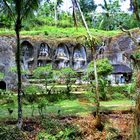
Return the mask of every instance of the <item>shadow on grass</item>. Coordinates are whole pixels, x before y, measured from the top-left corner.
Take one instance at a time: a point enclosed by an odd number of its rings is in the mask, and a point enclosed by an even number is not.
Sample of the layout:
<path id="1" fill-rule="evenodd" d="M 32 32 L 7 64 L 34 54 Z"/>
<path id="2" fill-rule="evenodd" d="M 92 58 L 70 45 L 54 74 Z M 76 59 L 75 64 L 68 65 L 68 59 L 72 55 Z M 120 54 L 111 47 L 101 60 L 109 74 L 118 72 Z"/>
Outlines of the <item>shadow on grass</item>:
<path id="1" fill-rule="evenodd" d="M 96 106 L 91 103 L 87 103 L 83 104 L 80 102 L 79 101 L 79 97 L 78 99 L 64 100 L 60 101 L 56 103 L 53 103 L 49 105 L 46 104 L 46 107 L 43 113 L 46 115 L 50 114 L 59 115 L 85 115 L 90 113 L 96 110 Z M 17 118 L 17 106 L 11 106 L 12 110 L 13 108 L 13 112 L 10 116 L 9 114 L 7 106 L 2 106 L 1 104 L 0 109 L 0 120 L 3 119 L 9 118 L 10 119 Z M 119 104 L 116 104 L 116 106 L 114 106 L 110 104 L 107 105 L 109 106 L 103 105 L 101 104 L 100 110 L 128 110 L 132 107 L 130 106 L 123 106 Z M 23 105 L 23 117 L 32 117 L 32 112 L 31 105 Z M 38 116 L 40 115 L 38 109 L 38 105 L 37 103 L 33 106 L 35 107 L 34 112 L 34 116 Z"/>

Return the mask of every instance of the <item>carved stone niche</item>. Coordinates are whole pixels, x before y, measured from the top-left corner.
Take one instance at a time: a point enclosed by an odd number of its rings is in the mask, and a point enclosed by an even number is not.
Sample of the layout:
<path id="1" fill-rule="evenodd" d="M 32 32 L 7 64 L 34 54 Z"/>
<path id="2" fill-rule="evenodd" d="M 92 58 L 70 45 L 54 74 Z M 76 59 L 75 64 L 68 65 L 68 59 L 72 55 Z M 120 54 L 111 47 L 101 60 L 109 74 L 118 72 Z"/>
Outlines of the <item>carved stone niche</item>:
<path id="1" fill-rule="evenodd" d="M 66 44 L 60 43 L 56 49 L 55 51 L 54 58 L 56 66 L 56 67 L 60 69 L 60 68 L 69 67 L 70 65 L 70 53 L 68 48 Z"/>
<path id="2" fill-rule="evenodd" d="M 29 70 L 27 69 L 32 68 L 34 61 L 34 49 L 32 45 L 32 44 L 27 41 L 23 41 L 21 44 L 22 52 L 22 66 L 24 70 Z"/>
<path id="3" fill-rule="evenodd" d="M 79 44 L 78 44 L 74 47 L 73 52 L 73 67 L 75 70 L 82 69 L 85 65 L 86 67 L 87 61 L 87 56 L 85 47 Z"/>
<path id="4" fill-rule="evenodd" d="M 41 44 L 38 50 L 38 59 L 41 59 L 39 60 L 43 59 L 48 60 L 49 59 L 50 61 L 50 49 L 49 45 L 45 43 L 41 43 Z"/>
<path id="5" fill-rule="evenodd" d="M 51 57 L 51 53 L 49 45 L 46 43 L 41 43 L 40 47 L 39 45 L 38 54 L 38 66 L 44 66 L 52 61 Z"/>

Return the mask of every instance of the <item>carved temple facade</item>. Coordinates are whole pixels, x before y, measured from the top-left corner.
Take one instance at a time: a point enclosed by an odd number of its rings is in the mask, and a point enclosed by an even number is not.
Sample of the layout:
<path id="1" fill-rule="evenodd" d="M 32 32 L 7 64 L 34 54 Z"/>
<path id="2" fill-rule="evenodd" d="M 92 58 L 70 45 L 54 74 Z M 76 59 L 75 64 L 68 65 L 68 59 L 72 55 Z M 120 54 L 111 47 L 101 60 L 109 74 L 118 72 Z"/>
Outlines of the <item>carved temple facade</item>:
<path id="1" fill-rule="evenodd" d="M 82 44 L 81 44 L 75 40 L 76 41 L 71 41 L 71 39 L 55 39 L 57 40 L 49 39 L 51 40 L 43 39 L 38 37 L 34 38 L 30 37 L 22 37 L 21 40 L 21 51 L 22 49 L 21 57 L 21 61 L 22 69 L 31 71 L 35 68 L 37 67 L 44 66 L 51 63 L 55 69 L 59 69 L 65 67 L 70 67 L 77 71 L 78 72 L 82 72 L 84 71 L 91 60 L 91 50 Z M 123 35 L 112 38 L 103 38 L 102 44 L 96 46 L 97 55 L 98 59 L 107 58 L 108 58 L 114 69 L 113 70 L 112 74 L 108 76 L 112 84 L 127 83 L 131 82 L 131 79 L 133 71 L 133 59 L 131 59 L 131 54 L 132 52 L 136 47 L 132 40 L 126 35 Z M 0 72 L 4 73 L 5 77 L 1 80 L 0 81 L 5 81 L 7 88 L 12 89 L 16 84 L 16 74 L 11 73 L 10 70 L 11 67 L 16 66 L 15 62 L 16 42 L 16 38 L 13 36 L 0 36 Z M 139 34 L 135 34 L 136 38 L 140 38 Z"/>

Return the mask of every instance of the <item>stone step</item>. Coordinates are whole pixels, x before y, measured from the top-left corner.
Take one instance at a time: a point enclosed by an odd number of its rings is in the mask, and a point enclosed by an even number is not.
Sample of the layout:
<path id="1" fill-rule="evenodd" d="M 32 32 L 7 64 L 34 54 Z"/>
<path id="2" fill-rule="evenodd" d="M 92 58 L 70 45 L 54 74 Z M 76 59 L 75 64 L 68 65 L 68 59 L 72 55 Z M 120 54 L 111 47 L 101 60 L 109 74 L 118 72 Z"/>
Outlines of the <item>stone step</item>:
<path id="1" fill-rule="evenodd" d="M 84 86 L 82 87 L 81 85 L 75 86 L 77 85 L 72 85 L 72 91 L 79 92 L 86 91 L 87 88 Z M 41 87 L 44 89 L 45 89 L 45 83 L 41 82 L 30 82 L 28 83 L 24 83 L 24 85 L 28 86 L 29 85 L 33 85 Z M 66 88 L 66 85 L 62 84 L 64 85 L 60 84 L 62 85 L 55 85 L 56 88 Z M 51 88 L 51 85 L 50 84 L 46 87 Z"/>
<path id="2" fill-rule="evenodd" d="M 28 81 L 31 83 L 45 83 L 45 79 L 29 79 Z"/>
<path id="3" fill-rule="evenodd" d="M 45 88 L 45 79 L 29 79 L 29 84 L 32 84 L 37 86 L 41 86 Z M 74 84 L 73 86 L 72 84 L 73 91 L 80 92 L 88 90 L 87 89 L 87 85 L 83 84 L 79 85 L 80 84 Z M 60 87 L 61 88 L 62 87 L 63 88 L 67 86 L 65 84 L 61 84 L 59 85 L 55 85 L 55 87 Z M 48 88 L 50 86 L 51 88 L 51 86 L 50 82 Z"/>

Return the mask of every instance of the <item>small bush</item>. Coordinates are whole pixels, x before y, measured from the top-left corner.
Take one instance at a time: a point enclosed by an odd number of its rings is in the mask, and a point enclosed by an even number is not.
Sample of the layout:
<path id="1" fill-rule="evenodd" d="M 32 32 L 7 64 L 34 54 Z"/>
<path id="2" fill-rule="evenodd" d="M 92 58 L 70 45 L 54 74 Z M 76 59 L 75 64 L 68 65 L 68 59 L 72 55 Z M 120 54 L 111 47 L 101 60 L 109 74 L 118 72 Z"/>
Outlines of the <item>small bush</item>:
<path id="1" fill-rule="evenodd" d="M 119 93 L 120 95 L 125 97 L 128 98 L 135 93 L 135 84 L 132 83 L 132 84 L 121 86 L 108 86 L 107 89 L 107 95 L 110 99 L 110 97 L 113 98 L 111 97 L 115 95 L 113 94 Z"/>
<path id="2" fill-rule="evenodd" d="M 58 120 L 54 119 L 46 118 L 47 119 L 43 119 L 41 124 L 46 131 L 42 133 L 39 133 L 38 135 L 38 139 L 42 139 L 55 140 L 60 140 L 58 139 L 67 140 L 76 140 L 74 139 L 79 140 L 77 139 L 81 140 L 82 139 L 82 135 L 78 127 L 76 126 L 74 126 L 68 123 L 63 123 Z"/>
<path id="3" fill-rule="evenodd" d="M 32 104 L 38 101 L 38 97 L 37 94 L 33 93 L 35 94 L 27 94 L 24 96 L 25 100 L 26 100 L 31 104 Z"/>
<path id="4" fill-rule="evenodd" d="M 102 91 L 100 93 L 100 98 L 99 96 L 100 100 L 105 101 L 109 100 L 108 99 L 107 93 Z"/>
<path id="5" fill-rule="evenodd" d="M 43 91 L 43 89 L 41 87 L 33 85 L 28 85 L 30 86 L 26 86 L 24 89 L 25 94 L 31 94 L 38 93 L 42 93 Z"/>
<path id="6" fill-rule="evenodd" d="M 125 95 L 117 92 L 111 95 L 112 100 L 113 99 L 117 99 L 115 100 L 119 99 L 123 99 L 126 98 Z"/>
<path id="7" fill-rule="evenodd" d="M 3 140 L 29 140 L 27 136 L 25 134 L 25 132 L 24 134 L 21 130 L 20 132 L 19 129 L 10 127 L 0 126 L 0 139 Z"/>
<path id="8" fill-rule="evenodd" d="M 5 103 L 8 104 L 14 104 L 14 100 L 10 98 L 7 98 Z"/>
<path id="9" fill-rule="evenodd" d="M 38 111 L 41 117 L 44 117 L 46 109 L 46 106 L 49 105 L 47 101 L 43 99 L 42 98 L 38 104 Z"/>
<path id="10" fill-rule="evenodd" d="M 5 97 L 6 96 L 13 95 L 14 93 L 15 92 L 2 90 L 0 88 L 0 96 L 1 96 Z M 3 96 L 3 95 L 4 95 L 5 96 Z"/>
<path id="11" fill-rule="evenodd" d="M 108 89 L 108 94 L 112 95 L 113 94 L 116 92 L 119 93 L 123 93 L 126 88 L 126 86 L 109 86 Z"/>
<path id="12" fill-rule="evenodd" d="M 26 94 L 24 97 L 25 101 L 24 99 L 24 104 L 27 103 L 29 103 L 31 106 L 32 114 L 31 112 L 32 117 L 34 115 L 34 111 L 35 109 L 34 104 L 38 102 L 39 101 L 38 96 L 35 92 L 34 94 Z M 26 103 L 26 101 L 27 101 L 27 102 Z"/>
<path id="13" fill-rule="evenodd" d="M 67 99 L 72 100 L 76 98 L 76 95 L 72 94 L 69 95 L 69 93 L 68 95 L 66 90 L 62 90 L 60 91 L 54 91 L 50 94 L 46 95 L 46 99 L 50 102 L 57 102 L 62 100 L 66 100 Z"/>
<path id="14" fill-rule="evenodd" d="M 44 31 L 44 35 L 48 36 L 50 34 L 46 31 Z"/>
<path id="15" fill-rule="evenodd" d="M 74 26 L 73 25 L 73 24 L 66 20 L 62 20 L 58 22 L 57 26 L 60 27 L 65 28 Z"/>
<path id="16" fill-rule="evenodd" d="M 126 92 L 127 90 L 128 95 L 135 94 L 136 90 L 136 86 L 135 83 L 132 83 L 126 87 Z"/>

